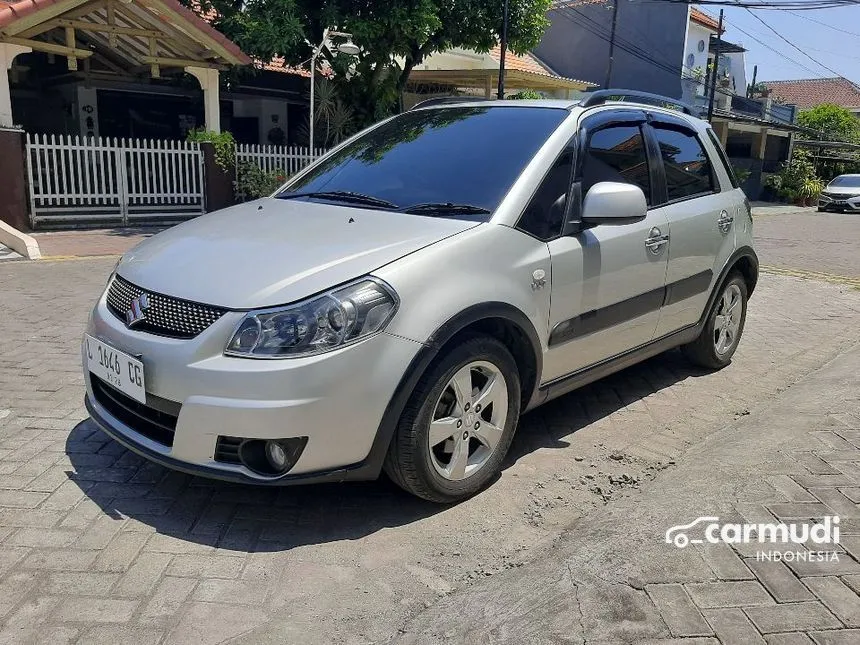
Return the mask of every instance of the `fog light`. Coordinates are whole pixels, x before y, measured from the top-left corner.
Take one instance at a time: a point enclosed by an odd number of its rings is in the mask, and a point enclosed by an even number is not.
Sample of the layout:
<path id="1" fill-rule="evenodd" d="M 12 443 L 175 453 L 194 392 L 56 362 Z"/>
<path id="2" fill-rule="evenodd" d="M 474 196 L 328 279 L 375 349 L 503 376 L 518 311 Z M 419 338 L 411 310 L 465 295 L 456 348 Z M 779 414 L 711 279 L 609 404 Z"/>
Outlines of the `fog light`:
<path id="1" fill-rule="evenodd" d="M 279 472 L 285 470 L 287 466 L 287 454 L 281 444 L 276 441 L 270 440 L 266 442 L 265 449 L 266 458 L 274 470 Z"/>

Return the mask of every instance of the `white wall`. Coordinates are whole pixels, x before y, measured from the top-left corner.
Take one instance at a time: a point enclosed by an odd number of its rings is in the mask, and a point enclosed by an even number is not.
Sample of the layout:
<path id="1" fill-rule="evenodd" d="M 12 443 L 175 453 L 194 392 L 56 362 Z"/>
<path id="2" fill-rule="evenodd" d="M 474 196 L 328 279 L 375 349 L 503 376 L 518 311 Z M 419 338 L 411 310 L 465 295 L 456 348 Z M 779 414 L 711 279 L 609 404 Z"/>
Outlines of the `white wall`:
<path id="1" fill-rule="evenodd" d="M 243 98 L 233 100 L 233 113 L 235 117 L 256 117 L 258 121 L 258 141 L 262 144 L 268 144 L 268 134 L 273 127 L 280 127 L 286 135 L 288 131 L 287 114 L 287 108 L 288 102 L 283 100 L 270 98 Z"/>
<path id="2" fill-rule="evenodd" d="M 685 72 L 688 73 L 697 67 L 701 67 L 704 72 L 707 68 L 709 42 L 710 34 L 716 33 L 694 22 L 690 21 L 687 36 L 684 59 L 683 63 Z M 700 53 L 699 48 L 699 42 L 704 42 L 704 50 Z M 692 55 L 692 65 L 690 60 Z"/>
<path id="3" fill-rule="evenodd" d="M 745 66 L 745 53 L 743 52 L 724 54 L 729 66 L 730 79 L 730 84 L 729 88 L 736 94 L 745 97 L 747 85 Z"/>

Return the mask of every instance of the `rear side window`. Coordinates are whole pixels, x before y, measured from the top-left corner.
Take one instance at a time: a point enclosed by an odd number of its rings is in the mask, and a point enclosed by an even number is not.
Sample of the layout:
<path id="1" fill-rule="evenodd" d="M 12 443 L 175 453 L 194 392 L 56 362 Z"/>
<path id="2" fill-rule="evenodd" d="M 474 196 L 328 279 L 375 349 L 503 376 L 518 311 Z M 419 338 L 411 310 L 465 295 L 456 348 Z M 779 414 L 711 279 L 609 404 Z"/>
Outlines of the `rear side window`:
<path id="1" fill-rule="evenodd" d="M 724 149 L 713 130 L 709 128 L 707 131 L 710 139 L 717 151 L 720 161 L 730 180 L 730 182 L 733 188 L 738 188 L 740 184 L 737 179 Z"/>
<path id="2" fill-rule="evenodd" d="M 633 184 L 642 188 L 648 204 L 652 204 L 649 169 L 643 136 L 639 126 L 611 126 L 597 131 L 591 137 L 582 163 L 582 190 L 583 196 L 595 184 L 607 181 Z"/>
<path id="3" fill-rule="evenodd" d="M 710 160 L 701 143 L 695 135 L 689 132 L 666 128 L 655 124 L 654 131 L 657 138 L 665 170 L 668 199 L 670 202 L 714 191 L 714 175 Z"/>

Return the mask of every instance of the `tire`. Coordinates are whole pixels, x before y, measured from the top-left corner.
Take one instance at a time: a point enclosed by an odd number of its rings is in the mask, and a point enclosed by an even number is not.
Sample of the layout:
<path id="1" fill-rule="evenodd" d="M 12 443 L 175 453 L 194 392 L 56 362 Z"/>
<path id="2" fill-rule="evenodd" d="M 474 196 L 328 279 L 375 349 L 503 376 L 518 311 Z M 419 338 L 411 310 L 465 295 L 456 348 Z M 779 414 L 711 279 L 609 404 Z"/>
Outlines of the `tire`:
<path id="1" fill-rule="evenodd" d="M 488 485 L 499 473 L 502 461 L 510 446 L 519 419 L 521 400 L 520 380 L 516 363 L 508 349 L 498 340 L 488 336 L 468 336 L 434 361 L 416 385 L 401 416 L 384 463 L 384 471 L 401 488 L 421 498 L 438 503 L 455 503 L 474 495 Z M 469 394 L 457 395 L 469 387 L 473 388 Z M 441 439 L 450 429 L 453 436 Z"/>
<path id="2" fill-rule="evenodd" d="M 731 272 L 720 288 L 719 294 L 710 311 L 705 325 L 699 337 L 692 342 L 681 347 L 682 352 L 693 364 L 711 369 L 720 369 L 729 364 L 742 336 L 747 309 L 748 291 L 746 283 L 742 275 L 737 272 Z M 728 333 L 725 338 L 726 342 L 722 343 L 724 337 L 719 332 L 718 324 L 725 320 L 722 312 L 733 297 L 738 298 L 734 306 L 741 308 L 739 312 L 732 309 L 734 313 L 726 323 L 725 328 L 731 331 L 731 342 L 728 342 Z"/>

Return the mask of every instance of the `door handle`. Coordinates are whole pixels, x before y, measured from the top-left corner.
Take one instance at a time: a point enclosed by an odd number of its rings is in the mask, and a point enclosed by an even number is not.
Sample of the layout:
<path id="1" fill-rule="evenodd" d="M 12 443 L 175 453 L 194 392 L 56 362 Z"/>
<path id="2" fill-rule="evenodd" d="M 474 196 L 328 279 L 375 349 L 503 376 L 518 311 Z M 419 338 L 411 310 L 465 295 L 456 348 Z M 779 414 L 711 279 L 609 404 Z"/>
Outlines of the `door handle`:
<path id="1" fill-rule="evenodd" d="M 645 241 L 645 245 L 652 253 L 656 255 L 660 253 L 663 246 L 669 242 L 669 234 L 662 234 L 659 228 L 654 227 L 649 231 L 649 236 Z"/>
<path id="2" fill-rule="evenodd" d="M 726 210 L 722 210 L 720 214 L 718 221 L 718 227 L 721 232 L 725 234 L 728 233 L 733 223 L 734 218 Z"/>

